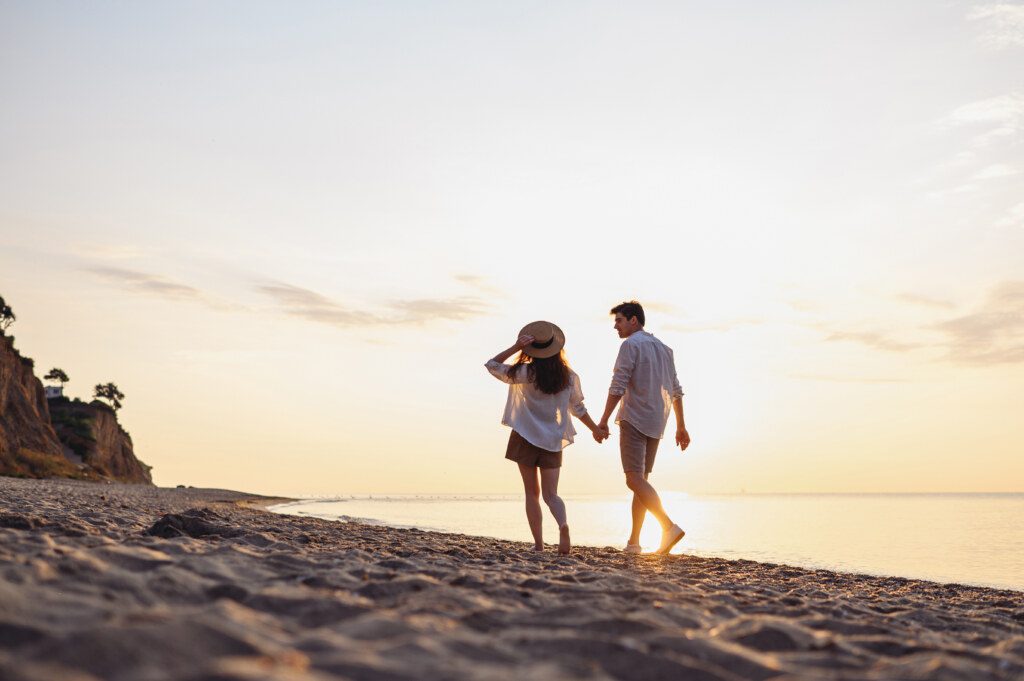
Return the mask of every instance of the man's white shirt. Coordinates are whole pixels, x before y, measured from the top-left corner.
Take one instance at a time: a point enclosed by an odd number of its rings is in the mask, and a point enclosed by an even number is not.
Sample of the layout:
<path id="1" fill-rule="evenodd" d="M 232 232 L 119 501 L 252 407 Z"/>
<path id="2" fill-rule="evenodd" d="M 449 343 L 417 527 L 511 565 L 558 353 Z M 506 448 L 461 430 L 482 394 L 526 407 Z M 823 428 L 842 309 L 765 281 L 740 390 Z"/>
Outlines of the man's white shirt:
<path id="1" fill-rule="evenodd" d="M 672 400 L 683 395 L 675 368 L 673 351 L 650 333 L 642 330 L 633 333 L 622 342 L 615 364 L 609 394 L 622 396 L 615 422 L 626 421 L 648 437 L 661 438 L 672 410 Z"/>

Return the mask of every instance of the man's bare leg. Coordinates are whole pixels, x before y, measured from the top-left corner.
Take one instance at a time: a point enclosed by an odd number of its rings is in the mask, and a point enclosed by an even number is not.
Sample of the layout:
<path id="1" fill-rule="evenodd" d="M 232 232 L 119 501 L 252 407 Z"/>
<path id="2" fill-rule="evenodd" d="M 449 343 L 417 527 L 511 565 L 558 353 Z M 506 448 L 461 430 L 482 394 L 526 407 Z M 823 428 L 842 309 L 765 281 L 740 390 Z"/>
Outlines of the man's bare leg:
<path id="1" fill-rule="evenodd" d="M 672 527 L 673 523 L 664 510 L 656 490 L 645 478 L 644 474 L 633 472 L 626 472 L 626 485 L 634 493 L 634 510 L 636 507 L 636 502 L 639 501 L 640 505 L 654 516 L 661 526 L 664 532 Z M 635 529 L 637 516 L 635 509 L 633 515 Z"/>
<path id="2" fill-rule="evenodd" d="M 633 494 L 631 508 L 632 524 L 628 542 L 630 544 L 639 544 L 642 527 L 646 516 L 647 510 L 636 493 Z"/>
<path id="3" fill-rule="evenodd" d="M 540 485 L 538 479 L 537 467 L 518 463 L 519 469 L 523 480 L 525 497 L 525 508 L 529 526 L 535 543 L 535 550 L 543 550 L 542 517 L 542 511 L 540 505 Z"/>

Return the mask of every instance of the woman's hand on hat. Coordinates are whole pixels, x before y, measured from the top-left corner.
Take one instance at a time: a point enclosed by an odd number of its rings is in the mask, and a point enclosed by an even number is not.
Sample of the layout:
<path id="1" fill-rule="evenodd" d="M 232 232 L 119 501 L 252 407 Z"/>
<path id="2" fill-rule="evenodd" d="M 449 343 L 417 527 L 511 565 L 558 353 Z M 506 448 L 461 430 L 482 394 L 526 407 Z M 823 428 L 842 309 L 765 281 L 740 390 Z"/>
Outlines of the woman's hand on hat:
<path id="1" fill-rule="evenodd" d="M 519 337 L 515 345 L 518 349 L 522 349 L 530 345 L 535 341 L 535 337 L 531 335 L 525 334 Z"/>

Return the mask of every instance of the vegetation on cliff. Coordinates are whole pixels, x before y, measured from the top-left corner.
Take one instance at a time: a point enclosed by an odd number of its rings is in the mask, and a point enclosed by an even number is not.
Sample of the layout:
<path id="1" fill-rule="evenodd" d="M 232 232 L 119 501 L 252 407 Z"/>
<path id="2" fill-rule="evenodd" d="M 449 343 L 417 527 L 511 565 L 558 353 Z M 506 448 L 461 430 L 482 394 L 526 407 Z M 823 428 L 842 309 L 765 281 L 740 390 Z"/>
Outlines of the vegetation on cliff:
<path id="1" fill-rule="evenodd" d="M 108 401 L 115 413 L 122 407 L 122 401 L 126 397 L 113 382 L 109 382 L 105 384 L 97 384 L 94 389 L 94 397 L 98 399 L 103 399 Z"/>
<path id="2" fill-rule="evenodd" d="M 0 335 L 2 335 L 11 324 L 17 319 L 11 307 L 7 304 L 2 296 L 0 296 Z"/>
<path id="3" fill-rule="evenodd" d="M 4 332 L 16 318 L 9 305 L 0 296 L 0 475 L 19 477 L 62 477 L 92 480 L 106 479 L 127 482 L 152 484 L 151 468 L 136 458 L 130 436 L 119 424 L 116 413 L 125 395 L 112 383 L 96 385 L 96 396 L 110 400 L 110 405 L 95 401 L 88 403 L 60 396 L 48 399 L 40 381 L 33 373 L 34 362 L 15 350 L 13 337 Z M 62 387 L 70 379 L 62 369 L 54 368 L 44 377 L 48 380 L 60 382 Z"/>
<path id="4" fill-rule="evenodd" d="M 62 390 L 64 386 L 70 379 L 66 373 L 61 368 L 53 368 L 44 376 L 44 380 L 56 381 L 60 383 Z"/>

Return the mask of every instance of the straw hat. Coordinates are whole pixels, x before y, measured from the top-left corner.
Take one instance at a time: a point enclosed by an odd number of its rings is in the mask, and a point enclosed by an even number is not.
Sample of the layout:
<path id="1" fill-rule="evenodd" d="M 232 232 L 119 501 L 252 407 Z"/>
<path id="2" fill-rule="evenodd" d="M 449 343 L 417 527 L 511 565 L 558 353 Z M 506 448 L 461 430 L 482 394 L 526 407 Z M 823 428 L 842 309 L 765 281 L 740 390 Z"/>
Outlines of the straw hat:
<path id="1" fill-rule="evenodd" d="M 523 327 L 518 336 L 529 335 L 535 338 L 533 343 L 523 348 L 522 352 L 534 358 L 547 358 L 558 354 L 563 347 L 566 340 L 561 329 L 554 324 L 546 321 L 535 321 Z"/>

